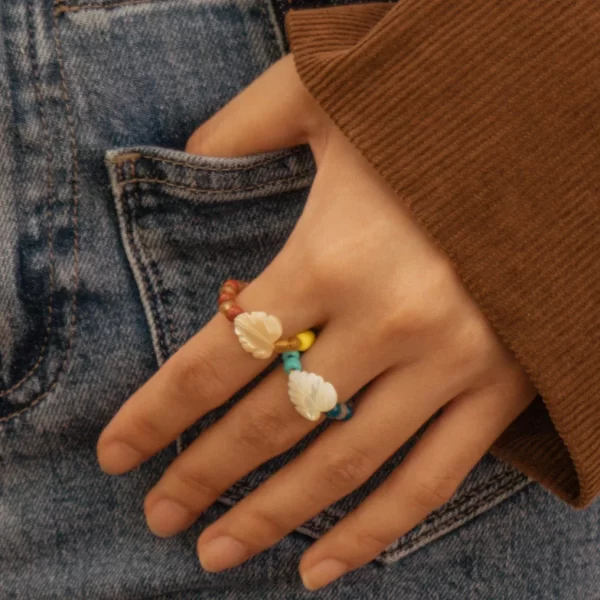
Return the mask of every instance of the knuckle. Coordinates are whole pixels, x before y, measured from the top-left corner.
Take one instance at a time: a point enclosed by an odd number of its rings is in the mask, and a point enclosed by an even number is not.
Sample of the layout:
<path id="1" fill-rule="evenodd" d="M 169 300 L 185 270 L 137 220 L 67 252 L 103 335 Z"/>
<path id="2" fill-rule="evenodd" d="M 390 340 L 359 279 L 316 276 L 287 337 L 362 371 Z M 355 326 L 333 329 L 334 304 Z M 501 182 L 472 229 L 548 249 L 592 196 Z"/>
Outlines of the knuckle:
<path id="1" fill-rule="evenodd" d="M 452 350 L 451 355 L 455 372 L 464 373 L 469 376 L 477 376 L 487 371 L 490 365 L 497 364 L 498 351 L 500 347 L 488 324 L 483 319 L 469 318 L 462 325 L 453 338 Z"/>
<path id="2" fill-rule="evenodd" d="M 247 410 L 241 411 L 237 421 L 235 438 L 241 445 L 254 453 L 258 451 L 262 455 L 274 456 L 286 450 L 296 441 L 293 437 L 289 427 L 289 420 L 277 409 L 262 406 L 260 402 L 256 402 Z"/>
<path id="3" fill-rule="evenodd" d="M 419 273 L 418 277 L 411 277 L 415 284 L 409 291 L 405 286 L 395 286 L 387 297 L 387 304 L 381 312 L 380 327 L 385 331 L 387 336 L 407 335 L 424 336 L 432 334 L 437 335 L 452 322 L 452 316 L 460 304 L 452 300 L 457 298 L 455 275 L 445 262 L 441 261 L 428 264 L 427 269 Z"/>
<path id="4" fill-rule="evenodd" d="M 347 447 L 345 449 L 331 453 L 327 457 L 322 463 L 320 471 L 320 478 L 331 488 L 337 491 L 351 491 L 363 483 L 375 471 L 377 467 L 372 458 L 360 450 Z"/>
<path id="5" fill-rule="evenodd" d="M 320 244 L 316 247 L 311 248 L 304 259 L 305 271 L 310 274 L 313 284 L 324 290 L 330 289 L 340 291 L 348 287 L 348 274 L 346 257 L 347 253 L 339 244 L 336 240 L 330 239 L 326 245 Z"/>
<path id="6" fill-rule="evenodd" d="M 460 364 L 464 363 L 468 364 L 472 362 L 474 356 L 482 356 L 482 354 L 489 345 L 485 331 L 481 324 L 472 322 L 466 324 L 461 332 L 456 338 L 456 342 L 454 352 L 455 359 Z"/>
<path id="7" fill-rule="evenodd" d="M 286 522 L 285 518 L 279 516 L 274 512 L 270 512 L 256 507 L 248 512 L 243 519 L 243 529 L 249 534 L 247 539 L 253 543 L 257 543 L 259 547 L 264 547 L 273 543 L 288 533 L 295 528 L 293 524 Z"/>
<path id="8" fill-rule="evenodd" d="M 153 419 L 150 415 L 142 411 L 137 411 L 131 418 L 129 423 L 130 433 L 127 439 L 127 444 L 143 454 L 147 454 L 153 448 L 165 438 L 165 434 L 161 427 L 161 424 Z"/>
<path id="9" fill-rule="evenodd" d="M 356 547 L 360 549 L 362 554 L 374 556 L 378 554 L 394 541 L 395 537 L 390 539 L 384 537 L 377 532 L 363 529 L 359 529 L 354 534 L 354 542 Z"/>
<path id="10" fill-rule="evenodd" d="M 215 485 L 204 477 L 201 472 L 195 471 L 188 468 L 174 468 L 171 474 L 174 489 L 177 491 L 178 498 L 187 505 L 193 505 L 198 504 L 205 505 L 206 502 L 211 502 L 217 499 L 224 490 Z"/>
<path id="11" fill-rule="evenodd" d="M 454 494 L 459 484 L 453 478 L 440 476 L 422 480 L 420 479 L 413 481 L 409 488 L 412 501 L 421 508 L 425 509 L 428 513 L 439 508 L 448 502 Z"/>
<path id="12" fill-rule="evenodd" d="M 218 371 L 210 358 L 201 352 L 194 352 L 180 353 L 165 365 L 166 369 L 166 376 L 168 388 L 174 397 L 186 403 L 192 398 L 199 396 L 203 398 L 209 399 L 213 402 L 218 402 L 224 388 L 222 376 Z"/>

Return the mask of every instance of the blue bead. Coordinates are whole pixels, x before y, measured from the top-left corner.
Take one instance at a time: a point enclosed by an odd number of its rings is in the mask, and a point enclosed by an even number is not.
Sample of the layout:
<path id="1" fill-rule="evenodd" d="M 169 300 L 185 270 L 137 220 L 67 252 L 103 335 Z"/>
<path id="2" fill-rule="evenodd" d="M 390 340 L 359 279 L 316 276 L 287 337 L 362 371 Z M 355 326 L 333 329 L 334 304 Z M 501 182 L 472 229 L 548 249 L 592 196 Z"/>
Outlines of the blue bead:
<path id="1" fill-rule="evenodd" d="M 296 351 L 292 352 L 288 352 L 282 353 L 283 364 L 285 372 L 288 374 L 292 371 L 301 371 L 302 367 L 300 359 L 300 353 Z"/>

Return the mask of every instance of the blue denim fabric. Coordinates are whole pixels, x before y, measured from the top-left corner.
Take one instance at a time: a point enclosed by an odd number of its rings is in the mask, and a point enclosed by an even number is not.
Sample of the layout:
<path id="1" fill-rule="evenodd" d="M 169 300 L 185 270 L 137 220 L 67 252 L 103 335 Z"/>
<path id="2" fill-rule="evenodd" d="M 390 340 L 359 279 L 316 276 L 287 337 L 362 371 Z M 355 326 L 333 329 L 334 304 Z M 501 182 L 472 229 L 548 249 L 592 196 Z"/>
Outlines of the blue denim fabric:
<path id="1" fill-rule="evenodd" d="M 172 459 L 237 399 L 196 424 L 169 448 L 132 473 L 118 479 L 101 474 L 95 459 L 95 442 L 101 430 L 125 399 L 213 315 L 217 288 L 226 277 L 254 278 L 279 250 L 300 215 L 315 168 L 305 148 L 240 159 L 195 158 L 180 151 L 194 129 L 281 56 L 287 46 L 280 24 L 287 5 L 279 0 L 71 0 L 2 0 L 0 4 L 0 377 L 0 599 L 299 598 L 600 598 L 600 505 L 577 514 L 506 465 L 487 455 L 447 505 L 389 547 L 377 560 L 316 595 L 304 591 L 295 568 L 301 552 L 359 502 L 403 459 L 413 439 L 366 484 L 310 521 L 271 550 L 229 573 L 213 575 L 202 572 L 195 557 L 195 540 L 200 529 L 259 484 L 309 441 L 268 463 L 239 482 L 187 532 L 169 540 L 157 540 L 146 529 L 142 513 L 143 497 Z"/>

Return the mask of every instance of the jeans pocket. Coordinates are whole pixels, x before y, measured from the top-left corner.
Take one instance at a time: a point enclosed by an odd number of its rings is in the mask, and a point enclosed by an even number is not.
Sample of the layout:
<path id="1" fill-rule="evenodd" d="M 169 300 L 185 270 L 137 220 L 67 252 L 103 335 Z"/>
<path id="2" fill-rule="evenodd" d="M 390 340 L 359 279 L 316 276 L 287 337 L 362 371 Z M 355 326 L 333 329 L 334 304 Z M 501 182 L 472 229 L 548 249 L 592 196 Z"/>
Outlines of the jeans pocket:
<path id="1" fill-rule="evenodd" d="M 152 335 L 156 357 L 161 364 L 216 313 L 216 297 L 221 283 L 228 278 L 253 279 L 268 265 L 286 241 L 302 211 L 314 173 L 312 157 L 306 148 L 232 159 L 206 158 L 156 147 L 141 146 L 110 150 L 106 155 L 123 243 L 138 286 Z M 477 466 L 449 502 L 384 551 L 378 559 L 384 563 L 393 562 L 455 529 L 523 488 L 529 480 L 510 467 L 488 455 Z M 297 529 L 318 538 L 356 506 L 398 466 L 419 435 L 405 445 L 364 485 Z M 220 500 L 233 505 L 296 455 L 328 425 L 324 424 L 290 451 L 267 462 L 235 484 Z M 234 400 L 203 418 L 183 435 L 180 441 L 180 451 L 230 408 Z"/>
<path id="2" fill-rule="evenodd" d="M 311 155 L 307 150 L 287 151 L 247 158 L 221 159 L 194 156 L 183 152 L 153 147 L 138 147 L 108 151 L 106 158 L 114 192 L 123 242 L 138 285 L 151 329 L 156 356 L 160 364 L 214 315 L 217 292 L 223 281 L 229 278 L 252 279 L 262 271 L 284 244 L 303 208 L 313 173 Z"/>

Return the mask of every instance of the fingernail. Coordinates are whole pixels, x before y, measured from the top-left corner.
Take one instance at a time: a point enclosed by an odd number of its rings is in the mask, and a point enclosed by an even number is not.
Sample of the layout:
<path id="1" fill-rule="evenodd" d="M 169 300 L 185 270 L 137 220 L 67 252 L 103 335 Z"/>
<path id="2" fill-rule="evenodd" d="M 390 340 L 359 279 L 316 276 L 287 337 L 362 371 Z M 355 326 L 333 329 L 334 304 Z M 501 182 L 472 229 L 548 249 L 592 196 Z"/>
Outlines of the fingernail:
<path id="1" fill-rule="evenodd" d="M 234 567 L 242 563 L 248 559 L 250 554 L 247 548 L 236 539 L 226 536 L 222 536 L 214 539 L 199 548 L 199 559 L 202 566 L 207 572 L 215 572 Z"/>
<path id="2" fill-rule="evenodd" d="M 316 590 L 330 583 L 349 571 L 349 567 L 340 561 L 333 559 L 326 559 L 311 567 L 301 575 L 304 586 L 310 591 Z"/>
<path id="3" fill-rule="evenodd" d="M 156 535 L 160 537 L 167 537 L 177 533 L 189 526 L 193 522 L 194 518 L 190 511 L 179 503 L 169 499 L 159 499 L 151 508 L 148 512 L 146 518 L 149 529 Z"/>
<path id="4" fill-rule="evenodd" d="M 136 466 L 141 463 L 144 457 L 140 452 L 123 442 L 113 442 L 101 451 L 101 461 L 100 466 L 107 474 L 120 474 Z"/>

